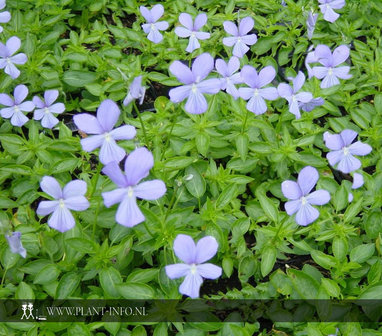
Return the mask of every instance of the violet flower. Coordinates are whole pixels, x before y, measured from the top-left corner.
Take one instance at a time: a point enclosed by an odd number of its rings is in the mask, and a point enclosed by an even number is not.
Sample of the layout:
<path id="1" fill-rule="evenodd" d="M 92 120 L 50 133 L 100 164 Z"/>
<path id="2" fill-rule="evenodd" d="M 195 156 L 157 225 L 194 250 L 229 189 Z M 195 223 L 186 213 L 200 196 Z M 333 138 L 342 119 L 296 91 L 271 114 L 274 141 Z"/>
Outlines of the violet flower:
<path id="1" fill-rule="evenodd" d="M 160 31 L 166 30 L 169 26 L 168 21 L 159 21 L 158 23 L 159 18 L 163 15 L 164 9 L 161 4 L 157 4 L 152 7 L 151 11 L 144 6 L 140 6 L 140 11 L 142 15 L 146 20 L 147 22 L 146 24 L 142 24 L 142 28 L 147 35 L 147 38 L 154 43 L 158 43 L 162 41 L 163 37 Z"/>
<path id="2" fill-rule="evenodd" d="M 199 297 L 200 288 L 204 278 L 209 279 L 216 279 L 221 276 L 222 272 L 221 267 L 205 262 L 213 257 L 217 252 L 218 244 L 214 237 L 210 236 L 207 236 L 199 240 L 196 246 L 191 236 L 180 234 L 175 238 L 173 247 L 175 255 L 184 263 L 173 264 L 165 266 L 166 275 L 171 279 L 176 279 L 182 277 L 186 277 L 179 288 L 179 292 L 192 298 L 196 298 Z"/>
<path id="3" fill-rule="evenodd" d="M 21 232 L 17 231 L 16 232 L 12 232 L 11 235 L 5 235 L 5 239 L 6 238 L 12 253 L 18 254 L 22 256 L 24 258 L 26 258 L 26 250 L 23 246 L 21 240 Z"/>
<path id="4" fill-rule="evenodd" d="M 166 187 L 163 181 L 157 179 L 140 183 L 142 179 L 148 176 L 150 170 L 154 164 L 153 155 L 144 147 L 136 149 L 129 154 L 125 162 L 125 173 L 123 173 L 115 161 L 109 163 L 103 168 L 102 172 L 108 176 L 119 188 L 112 191 L 102 193 L 105 206 L 110 207 L 116 203 L 120 203 L 115 218 L 118 224 L 128 227 L 132 227 L 144 221 L 145 218 L 137 205 L 136 198 L 147 200 L 155 200 L 163 196 L 166 191 Z"/>
<path id="5" fill-rule="evenodd" d="M 352 189 L 357 189 L 363 186 L 364 183 L 364 179 L 362 174 L 358 173 L 354 173 L 353 176 L 353 180 Z"/>
<path id="6" fill-rule="evenodd" d="M 208 106 L 207 102 L 203 94 L 215 94 L 220 91 L 221 84 L 220 79 L 215 78 L 204 80 L 212 70 L 214 66 L 214 62 L 212 56 L 206 52 L 197 57 L 193 63 L 191 70 L 189 68 L 179 61 L 175 61 L 170 65 L 169 70 L 178 80 L 186 85 L 171 89 L 169 92 L 170 100 L 175 103 L 179 103 L 187 98 L 187 101 L 185 105 L 185 109 L 188 113 L 195 114 L 199 114 L 203 113 L 207 110 Z"/>
<path id="7" fill-rule="evenodd" d="M 330 198 L 329 192 L 323 189 L 315 191 L 311 193 L 309 192 L 313 189 L 317 182 L 319 177 L 317 169 L 310 166 L 307 166 L 301 170 L 298 176 L 297 183 L 290 180 L 284 181 L 281 186 L 284 196 L 292 201 L 285 202 L 285 209 L 288 215 L 296 214 L 295 221 L 300 225 L 305 226 L 315 221 L 319 216 L 319 211 L 311 205 L 323 205 L 329 202 Z"/>
<path id="8" fill-rule="evenodd" d="M 326 146 L 333 151 L 327 153 L 327 157 L 329 164 L 333 167 L 337 164 L 337 169 L 346 174 L 361 168 L 361 161 L 352 155 L 358 155 L 362 156 L 366 155 L 370 153 L 372 149 L 370 145 L 358 141 L 352 144 L 353 140 L 357 137 L 358 133 L 352 130 L 347 129 L 338 134 L 330 134 L 329 132 L 325 132 L 323 136 Z"/>
<path id="9" fill-rule="evenodd" d="M 145 95 L 146 88 L 142 85 L 142 76 L 138 76 L 133 79 L 133 80 L 129 88 L 129 89 L 128 93 L 123 102 L 123 105 L 127 106 L 129 103 L 136 99 L 139 99 L 140 106 L 143 102 Z"/>
<path id="10" fill-rule="evenodd" d="M 308 17 L 306 22 L 307 26 L 307 31 L 308 39 L 310 40 L 312 39 L 315 28 L 316 23 L 318 18 L 318 14 L 311 11 L 308 13 Z"/>
<path id="11" fill-rule="evenodd" d="M 187 13 L 181 13 L 179 17 L 179 22 L 185 27 L 175 27 L 175 34 L 180 37 L 185 38 L 189 37 L 189 42 L 186 51 L 190 53 L 196 49 L 200 48 L 200 44 L 198 40 L 205 40 L 210 38 L 210 33 L 204 32 L 198 32 L 207 22 L 207 15 L 204 13 L 197 15 L 194 22 L 193 21 L 191 15 Z"/>
<path id="12" fill-rule="evenodd" d="M 319 5 L 319 7 L 324 16 L 324 20 L 325 20 L 332 23 L 336 21 L 339 17 L 339 16 L 341 16 L 332 9 L 340 9 L 344 7 L 346 3 L 345 4 L 345 0 L 318 0 L 321 5 Z"/>
<path id="13" fill-rule="evenodd" d="M 8 107 L 0 109 L 0 113 L 3 118 L 11 118 L 10 122 L 14 126 L 22 127 L 29 119 L 25 116 L 23 112 L 31 112 L 36 107 L 32 101 L 27 101 L 23 102 L 28 94 L 28 88 L 24 85 L 18 85 L 14 90 L 14 100 L 8 95 L 4 93 L 0 94 L 0 104 Z"/>
<path id="14" fill-rule="evenodd" d="M 299 106 L 303 111 L 308 112 L 312 111 L 315 107 L 320 106 L 322 106 L 324 103 L 325 102 L 323 98 L 319 97 L 317 98 L 312 98 L 309 102 L 303 103 L 305 102 L 299 102 Z"/>
<path id="15" fill-rule="evenodd" d="M 48 176 L 44 176 L 40 183 L 40 186 L 43 191 L 55 200 L 41 201 L 36 211 L 37 215 L 44 216 L 53 213 L 48 220 L 48 225 L 53 228 L 61 232 L 64 232 L 69 230 L 75 226 L 75 221 L 72 214 L 69 210 L 82 211 L 88 209 L 89 203 L 85 196 L 84 196 L 87 190 L 87 186 L 85 182 L 80 180 L 74 180 L 70 182 L 62 189 L 55 178 Z"/>
<path id="16" fill-rule="evenodd" d="M 59 114 L 63 113 L 65 109 L 65 105 L 62 103 L 57 103 L 53 104 L 57 99 L 59 94 L 58 90 L 47 90 L 44 94 L 44 101 L 40 98 L 36 96 L 32 99 L 34 104 L 37 108 L 34 112 L 34 120 L 41 120 L 41 125 L 46 128 L 52 128 L 60 121 L 52 114 Z"/>
<path id="17" fill-rule="evenodd" d="M 300 70 L 295 78 L 290 78 L 293 84 L 293 89 L 290 85 L 283 83 L 279 84 L 277 91 L 279 95 L 287 100 L 289 104 L 289 111 L 296 116 L 296 119 L 299 119 L 301 117 L 300 110 L 300 103 L 306 103 L 310 102 L 313 98 L 312 94 L 309 92 L 297 92 L 301 89 L 305 82 L 305 76 Z"/>
<path id="18" fill-rule="evenodd" d="M 328 46 L 324 45 L 318 45 L 315 50 L 315 57 L 318 63 L 322 64 L 324 66 L 316 66 L 312 68 L 312 72 L 314 76 L 320 79 L 324 78 L 320 86 L 322 88 L 328 88 L 340 84 L 339 78 L 344 79 L 348 79 L 352 77 L 349 73 L 350 67 L 346 66 L 336 67 L 347 60 L 349 56 L 350 50 L 346 45 L 342 45 L 338 47 L 334 50 L 332 54 Z"/>
<path id="19" fill-rule="evenodd" d="M 6 44 L 0 43 L 0 69 L 4 69 L 4 72 L 9 75 L 14 79 L 20 76 L 20 72 L 14 64 L 19 64 L 21 65 L 27 63 L 27 57 L 24 53 L 20 53 L 15 55 L 13 54 L 21 47 L 21 42 L 19 38 L 14 36 L 7 40 Z"/>
<path id="20" fill-rule="evenodd" d="M 11 17 L 11 16 L 10 12 L 6 11 L 0 13 L 0 23 L 6 23 L 10 21 Z M 0 0 L 0 10 L 4 9 L 6 5 L 6 1 L 4 0 Z M 3 28 L 4 27 L 0 26 L 0 33 L 3 32 Z"/>
<path id="21" fill-rule="evenodd" d="M 239 28 L 233 22 L 229 21 L 224 21 L 223 25 L 225 30 L 229 34 L 233 37 L 227 37 L 223 38 L 223 44 L 229 47 L 234 46 L 233 51 L 233 55 L 237 57 L 242 58 L 246 54 L 249 49 L 248 45 L 252 45 L 257 42 L 257 38 L 256 34 L 248 34 L 249 30 L 250 32 L 254 26 L 254 20 L 250 17 L 244 17 L 239 23 Z"/>
<path id="22" fill-rule="evenodd" d="M 107 99 L 102 102 L 97 110 L 97 117 L 86 113 L 78 114 L 72 118 L 78 129 L 87 134 L 93 134 L 95 135 L 81 139 L 81 144 L 84 151 L 90 152 L 101 146 L 99 157 L 101 162 L 105 165 L 113 161 L 120 162 L 126 155 L 125 150 L 116 144 L 116 140 L 129 140 L 134 138 L 136 134 L 136 131 L 134 127 L 129 125 L 125 125 L 112 130 L 120 115 L 120 110 L 115 102 L 109 99 Z"/>
<path id="23" fill-rule="evenodd" d="M 262 69 L 258 75 L 255 68 L 246 64 L 241 71 L 241 76 L 244 83 L 251 87 L 243 87 L 239 88 L 239 93 L 241 98 L 245 100 L 249 100 L 246 106 L 248 110 L 258 115 L 265 113 L 267 109 L 267 106 L 265 100 L 274 100 L 278 98 L 278 94 L 277 89 L 273 87 L 262 88 L 272 82 L 276 75 L 276 71 L 272 66 L 268 66 Z"/>
<path id="24" fill-rule="evenodd" d="M 233 56 L 227 63 L 221 59 L 216 59 L 215 66 L 217 71 L 223 78 L 220 79 L 221 83 L 221 90 L 226 90 L 227 93 L 234 97 L 235 101 L 240 95 L 238 90 L 235 86 L 235 84 L 239 84 L 243 82 L 240 73 L 237 73 L 240 67 L 240 62 L 237 57 Z"/>

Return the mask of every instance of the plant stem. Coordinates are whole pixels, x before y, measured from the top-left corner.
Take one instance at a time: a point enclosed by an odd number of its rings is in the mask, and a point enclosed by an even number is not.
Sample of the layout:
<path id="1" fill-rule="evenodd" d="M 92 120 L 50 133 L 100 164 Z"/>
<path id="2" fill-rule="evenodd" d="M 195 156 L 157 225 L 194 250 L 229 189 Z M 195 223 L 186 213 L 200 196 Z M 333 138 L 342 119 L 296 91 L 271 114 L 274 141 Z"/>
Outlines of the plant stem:
<path id="1" fill-rule="evenodd" d="M 140 121 L 144 137 L 146 146 L 148 146 L 148 140 L 146 130 L 142 119 L 141 116 L 140 112 L 134 100 L 133 104 L 134 110 L 135 110 Z"/>

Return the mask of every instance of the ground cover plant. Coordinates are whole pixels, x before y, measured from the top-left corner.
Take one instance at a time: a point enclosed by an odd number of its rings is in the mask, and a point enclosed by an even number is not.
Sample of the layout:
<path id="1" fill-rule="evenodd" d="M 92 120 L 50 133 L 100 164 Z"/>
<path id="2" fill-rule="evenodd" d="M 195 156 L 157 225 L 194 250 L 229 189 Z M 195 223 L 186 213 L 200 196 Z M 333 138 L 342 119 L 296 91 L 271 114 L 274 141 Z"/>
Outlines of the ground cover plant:
<path id="1" fill-rule="evenodd" d="M 0 145 L 0 227 L 1 299 L 182 299 L 270 299 L 273 304 L 286 299 L 381 299 L 382 146 L 382 5 L 380 1 L 302 0 L 260 0 L 256 1 L 182 0 L 164 2 L 121 0 L 0 0 Z M 355 315 L 352 323 L 328 322 L 274 322 L 257 311 L 259 319 L 236 322 L 95 322 L 89 323 L 1 322 L 0 335 L 186 335 L 382 335 L 380 326 Z"/>

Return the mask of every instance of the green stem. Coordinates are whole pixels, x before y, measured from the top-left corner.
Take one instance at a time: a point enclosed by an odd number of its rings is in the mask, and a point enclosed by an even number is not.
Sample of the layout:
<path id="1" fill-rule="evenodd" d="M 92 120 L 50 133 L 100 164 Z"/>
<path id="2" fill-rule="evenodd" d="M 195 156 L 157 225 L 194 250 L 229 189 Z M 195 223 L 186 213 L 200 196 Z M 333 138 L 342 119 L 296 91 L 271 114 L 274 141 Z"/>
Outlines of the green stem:
<path id="1" fill-rule="evenodd" d="M 152 238 L 156 238 L 156 237 L 151 231 L 150 229 L 149 231 L 149 228 L 147 224 L 146 219 L 143 223 L 148 233 Z"/>
<path id="2" fill-rule="evenodd" d="M 246 133 L 245 132 L 245 130 L 246 126 L 249 113 L 249 111 L 247 108 L 245 118 L 243 123 L 242 130 L 242 134 Z"/>
<path id="3" fill-rule="evenodd" d="M 136 105 L 135 100 L 133 103 L 134 110 L 135 110 L 140 121 L 144 137 L 146 146 L 148 146 L 148 140 L 146 130 L 142 119 L 141 116 L 140 112 Z"/>
<path id="4" fill-rule="evenodd" d="M 162 152 L 160 161 L 162 161 L 165 153 L 169 145 L 170 139 L 170 138 L 172 134 L 173 129 L 176 123 L 178 113 L 174 114 L 174 118 L 172 122 L 170 131 L 167 137 L 166 142 L 164 148 Z"/>
<path id="5" fill-rule="evenodd" d="M 2 287 L 4 283 L 5 277 L 7 273 L 8 268 L 5 268 L 3 276 L 1 282 L 0 286 Z"/>

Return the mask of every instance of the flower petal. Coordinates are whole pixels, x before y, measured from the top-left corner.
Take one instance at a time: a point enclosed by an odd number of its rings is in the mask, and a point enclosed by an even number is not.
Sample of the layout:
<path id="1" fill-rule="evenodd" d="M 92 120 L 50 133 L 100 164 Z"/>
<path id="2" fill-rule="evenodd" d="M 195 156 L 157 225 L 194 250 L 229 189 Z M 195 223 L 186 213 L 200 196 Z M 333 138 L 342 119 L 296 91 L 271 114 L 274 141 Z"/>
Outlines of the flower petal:
<path id="1" fill-rule="evenodd" d="M 343 141 L 344 145 L 345 146 L 349 146 L 354 140 L 357 137 L 358 133 L 353 130 L 348 129 L 341 131 L 340 135 Z"/>
<path id="2" fill-rule="evenodd" d="M 13 55 L 16 51 L 20 49 L 21 44 L 21 40 L 18 37 L 14 36 L 10 38 L 9 38 L 6 43 L 6 47 L 8 50 L 9 56 Z"/>
<path id="3" fill-rule="evenodd" d="M 179 61 L 175 61 L 169 66 L 169 71 L 177 78 L 179 82 L 186 84 L 190 84 L 194 82 L 194 77 L 190 69 L 185 65 Z"/>
<path id="4" fill-rule="evenodd" d="M 305 226 L 315 221 L 319 216 L 319 211 L 313 207 L 308 203 L 304 204 L 306 205 L 301 205 L 300 209 L 297 212 L 296 217 L 296 223 L 302 226 Z"/>
<path id="5" fill-rule="evenodd" d="M 341 150 L 334 150 L 336 151 L 332 151 L 328 153 L 327 153 L 326 157 L 328 160 L 330 165 L 334 167 L 339 161 L 343 159 L 344 155 L 343 151 Z"/>
<path id="6" fill-rule="evenodd" d="M 200 14 L 196 16 L 193 27 L 193 30 L 196 31 L 200 30 L 207 22 L 207 15 L 204 13 L 200 13 Z"/>
<path id="7" fill-rule="evenodd" d="M 264 99 L 259 95 L 254 95 L 248 102 L 246 106 L 248 110 L 258 115 L 265 113 L 267 110 L 267 106 Z"/>
<path id="8" fill-rule="evenodd" d="M 178 103 L 182 101 L 187 98 L 190 94 L 191 90 L 191 85 L 183 85 L 185 86 L 180 86 L 176 88 L 171 89 L 169 92 L 170 100 L 175 103 Z"/>
<path id="9" fill-rule="evenodd" d="M 179 16 L 179 22 L 184 26 L 190 30 L 193 30 L 193 20 L 190 14 L 186 13 L 181 13 Z"/>
<path id="10" fill-rule="evenodd" d="M 206 261 L 214 257 L 217 252 L 218 248 L 218 244 L 216 240 L 213 236 L 206 236 L 199 240 L 196 246 L 195 263 L 198 264 L 204 263 Z"/>
<path id="11" fill-rule="evenodd" d="M 248 65 L 244 65 L 240 73 L 243 80 L 245 84 L 246 84 L 252 88 L 260 88 L 257 71 L 256 70 L 254 67 Z"/>
<path id="12" fill-rule="evenodd" d="M 49 110 L 51 113 L 60 114 L 64 112 L 65 110 L 65 105 L 62 103 L 56 103 L 54 104 L 50 106 L 49 105 Z"/>
<path id="13" fill-rule="evenodd" d="M 337 77 L 333 74 L 329 75 L 329 73 L 323 80 L 321 83 L 320 87 L 324 89 L 327 88 L 329 88 L 336 85 L 340 84 L 340 82 Z"/>
<path id="14" fill-rule="evenodd" d="M 220 86 L 221 84 L 220 79 L 216 78 L 213 78 L 205 80 L 202 81 L 197 84 L 196 85 L 198 89 L 201 93 L 214 94 L 218 93 L 220 90 Z"/>
<path id="15" fill-rule="evenodd" d="M 337 151 L 342 149 L 345 145 L 343 140 L 340 134 L 330 134 L 329 132 L 325 132 L 323 135 L 326 147 L 330 148 L 329 149 Z"/>
<path id="16" fill-rule="evenodd" d="M 358 141 L 350 145 L 349 150 L 349 152 L 353 155 L 359 155 L 363 156 L 368 154 L 372 151 L 372 147 L 370 145 L 362 143 L 363 142 Z"/>
<path id="17" fill-rule="evenodd" d="M 153 6 L 150 12 L 151 12 L 151 16 L 154 23 L 155 22 L 164 14 L 164 9 L 163 5 L 159 4 L 157 4 Z"/>
<path id="18" fill-rule="evenodd" d="M 137 205 L 136 199 L 135 195 L 131 196 L 127 194 L 123 199 L 119 206 L 117 210 L 116 217 L 116 221 L 120 224 L 127 227 L 132 227 L 144 221 L 146 219 Z"/>
<path id="19" fill-rule="evenodd" d="M 301 170 L 298 176 L 297 182 L 300 188 L 303 195 L 306 195 L 313 189 L 317 182 L 319 177 L 317 169 L 310 166 L 307 166 Z"/>
<path id="20" fill-rule="evenodd" d="M 127 192 L 126 188 L 119 188 L 114 190 L 106 192 L 103 192 L 102 195 L 104 202 L 105 206 L 109 208 L 110 207 L 114 205 L 114 204 L 121 203 L 124 198 L 127 194 Z"/>
<path id="21" fill-rule="evenodd" d="M 74 180 L 66 184 L 66 185 L 63 190 L 63 198 L 65 199 L 77 196 L 82 196 L 86 194 L 87 190 L 87 185 L 85 181 L 79 180 Z"/>
<path id="22" fill-rule="evenodd" d="M 90 152 L 101 146 L 105 140 L 105 139 L 103 134 L 99 135 L 95 135 L 87 137 L 81 140 L 80 142 L 83 150 L 87 152 Z"/>
<path id="23" fill-rule="evenodd" d="M 333 72 L 336 77 L 343 79 L 348 79 L 353 77 L 351 76 L 353 75 L 349 74 L 350 68 L 349 66 L 340 66 L 342 67 L 333 68 Z"/>
<path id="24" fill-rule="evenodd" d="M 328 191 L 321 189 L 313 192 L 306 196 L 306 200 L 311 204 L 318 205 L 323 205 L 329 202 L 330 200 L 330 195 Z"/>
<path id="25" fill-rule="evenodd" d="M 209 263 L 204 263 L 206 264 L 197 265 L 197 270 L 199 274 L 200 275 L 204 278 L 209 279 L 216 279 L 222 275 L 222 268 L 213 264 Z"/>
<path id="26" fill-rule="evenodd" d="M 224 30 L 229 34 L 234 36 L 238 36 L 238 29 L 236 25 L 233 22 L 229 21 L 224 21 L 223 24 Z"/>
<path id="27" fill-rule="evenodd" d="M 41 181 L 40 184 L 41 189 L 47 194 L 54 198 L 55 199 L 60 199 L 63 197 L 62 192 L 62 190 L 57 180 L 54 178 L 50 176 L 44 176 Z"/>
<path id="28" fill-rule="evenodd" d="M 281 187 L 283 195 L 287 198 L 292 200 L 296 200 L 302 197 L 303 195 L 301 190 L 299 186 L 296 182 L 288 180 L 283 182 L 282 181 Z"/>
<path id="29" fill-rule="evenodd" d="M 289 85 L 284 83 L 280 83 L 277 88 L 278 93 L 280 96 L 281 97 L 286 99 L 287 98 L 291 97 L 293 93 L 292 87 Z"/>
<path id="30" fill-rule="evenodd" d="M 80 130 L 85 133 L 90 134 L 99 134 L 103 133 L 103 130 L 99 123 L 98 119 L 94 116 L 86 113 L 80 113 L 82 114 L 78 114 L 73 117 L 73 121 L 79 130 Z"/>
<path id="31" fill-rule="evenodd" d="M 249 34 L 251 35 L 242 36 L 241 39 L 242 42 L 247 45 L 252 45 L 256 43 L 257 42 L 257 38 L 256 34 Z"/>
<path id="32" fill-rule="evenodd" d="M 15 66 L 13 63 L 10 63 L 6 65 L 4 69 L 4 72 L 10 76 L 14 79 L 19 77 L 20 73 L 20 72 Z"/>
<path id="33" fill-rule="evenodd" d="M 361 163 L 359 159 L 356 158 L 350 154 L 346 155 L 343 155 L 342 158 L 338 164 L 337 169 L 346 174 L 347 174 L 360 168 L 361 167 Z"/>
<path id="34" fill-rule="evenodd" d="M 191 272 L 186 275 L 186 276 L 183 282 L 180 286 L 179 288 L 179 292 L 184 295 L 186 295 L 192 298 L 198 298 L 201 285 L 203 281 L 202 277 L 197 273 L 193 274 Z"/>
<path id="35" fill-rule="evenodd" d="M 180 37 L 183 38 L 187 38 L 191 36 L 192 31 L 189 30 L 189 29 L 182 27 L 176 27 L 175 30 L 175 34 Z M 178 62 L 177 60 L 176 62 Z"/>
<path id="36" fill-rule="evenodd" d="M 22 65 L 26 63 L 28 59 L 26 55 L 24 53 L 20 53 L 10 57 L 10 61 L 15 64 Z"/>
<path id="37" fill-rule="evenodd" d="M 286 211 L 288 215 L 292 215 L 298 211 L 302 205 L 300 199 L 296 200 L 286 202 L 284 206 Z"/>
<path id="38" fill-rule="evenodd" d="M 100 105 L 97 110 L 97 118 L 99 122 L 100 125 L 105 132 L 109 132 L 111 131 L 118 120 L 120 114 L 120 110 L 115 102 L 109 99 L 105 99 Z"/>
<path id="39" fill-rule="evenodd" d="M 239 58 L 241 58 L 247 53 L 250 48 L 242 41 L 241 40 L 237 40 L 234 46 L 233 51 L 233 55 Z"/>
<path id="40" fill-rule="evenodd" d="M 126 155 L 125 151 L 122 147 L 118 146 L 114 139 L 110 137 L 104 140 L 101 146 L 99 157 L 100 161 L 105 165 L 113 161 L 119 162 L 123 160 Z"/>
<path id="41" fill-rule="evenodd" d="M 59 120 L 51 113 L 44 113 L 44 116 L 42 117 L 41 124 L 43 127 L 51 129 L 52 128 L 56 125 L 58 124 Z"/>
<path id="42" fill-rule="evenodd" d="M 41 201 L 38 206 L 37 210 L 36 211 L 37 215 L 41 216 L 45 216 L 53 212 L 59 206 L 59 202 L 57 201 Z"/>
<path id="43" fill-rule="evenodd" d="M 254 20 L 250 17 L 246 17 L 242 19 L 239 24 L 239 35 L 242 36 L 246 35 L 254 26 Z"/>
<path id="44" fill-rule="evenodd" d="M 238 38 L 236 37 L 227 37 L 223 38 L 223 43 L 225 46 L 232 47 L 236 43 Z"/>
<path id="45" fill-rule="evenodd" d="M 266 67 L 262 69 L 259 73 L 258 78 L 258 86 L 259 88 L 264 86 L 272 82 L 276 75 L 276 73 L 275 69 L 271 66 L 266 66 Z"/>
<path id="46" fill-rule="evenodd" d="M 190 265 L 196 262 L 196 248 L 195 244 L 193 240 L 190 236 L 183 234 L 178 234 L 174 241 L 173 245 L 173 249 L 175 254 L 179 259 L 185 263 Z"/>
<path id="47" fill-rule="evenodd" d="M 1 93 L 0 96 L 0 104 L 5 106 L 9 106 L 10 107 L 15 105 L 15 103 L 13 99 L 8 95 L 3 93 Z"/>
<path id="48" fill-rule="evenodd" d="M 195 114 L 199 114 L 203 113 L 208 110 L 208 105 L 206 100 L 202 93 L 198 90 L 194 91 L 191 91 L 189 96 L 185 105 L 185 109 L 188 113 Z"/>
<path id="49" fill-rule="evenodd" d="M 58 206 L 51 216 L 48 220 L 48 225 L 53 228 L 63 233 L 71 229 L 75 226 L 75 221 L 72 214 L 71 213 L 64 205 L 64 207 Z"/>
<path id="50" fill-rule="evenodd" d="M 273 87 L 268 87 L 264 88 L 258 89 L 259 95 L 261 95 L 264 99 L 269 100 L 276 100 L 279 96 L 277 89 Z"/>
<path id="51" fill-rule="evenodd" d="M 141 6 L 139 7 L 141 15 L 143 16 L 148 23 L 152 23 L 154 21 L 152 17 L 151 12 L 149 9 L 144 6 Z"/>
<path id="52" fill-rule="evenodd" d="M 24 101 L 28 94 L 28 88 L 24 85 L 17 85 L 15 89 L 14 90 L 15 105 L 19 105 L 20 104 Z"/>
<path id="53" fill-rule="evenodd" d="M 171 279 L 175 279 L 186 276 L 190 271 L 190 266 L 186 264 L 180 263 L 176 264 L 174 264 L 165 266 L 165 271 L 167 276 Z"/>
<path id="54" fill-rule="evenodd" d="M 297 75 L 293 80 L 293 89 L 294 93 L 296 93 L 301 89 L 305 82 L 305 76 L 300 70 Z"/>
<path id="55" fill-rule="evenodd" d="M 20 127 L 24 125 L 29 119 L 20 111 L 14 113 L 11 119 L 11 124 L 14 126 Z"/>
<path id="56" fill-rule="evenodd" d="M 154 164 L 153 154 L 144 147 L 140 147 L 131 152 L 128 156 L 125 162 L 125 172 L 127 184 L 131 186 L 135 185 L 142 179 L 148 176 L 150 170 Z"/>
<path id="57" fill-rule="evenodd" d="M 33 102 L 31 101 L 26 101 L 24 102 L 19 105 L 18 106 L 20 110 L 26 112 L 30 112 L 34 110 L 35 108 L 35 106 Z"/>
<path id="58" fill-rule="evenodd" d="M 364 184 L 364 180 L 363 175 L 358 173 L 354 173 L 353 178 L 353 180 L 352 189 L 356 189 L 360 188 Z"/>
<path id="59" fill-rule="evenodd" d="M 75 196 L 67 198 L 65 201 L 64 201 L 67 208 L 72 210 L 79 211 L 83 211 L 89 208 L 90 205 L 88 200 L 83 196 Z"/>
<path id="60" fill-rule="evenodd" d="M 166 190 L 166 187 L 163 181 L 157 179 L 157 180 L 146 181 L 146 182 L 141 183 L 134 187 L 134 192 L 136 196 L 136 197 L 147 200 L 155 200 L 161 197 L 165 194 Z"/>
<path id="61" fill-rule="evenodd" d="M 46 90 L 44 94 L 44 98 L 46 106 L 49 106 L 53 104 L 57 99 L 59 94 L 58 90 Z"/>
<path id="62" fill-rule="evenodd" d="M 203 53 L 196 58 L 192 66 L 192 72 L 194 76 L 196 82 L 200 82 L 202 80 L 206 77 L 207 77 L 214 67 L 214 61 L 212 57 L 209 53 Z"/>
<path id="63" fill-rule="evenodd" d="M 134 138 L 136 134 L 136 130 L 134 126 L 128 125 L 124 125 L 113 130 L 109 133 L 111 137 L 115 140 L 129 140 Z"/>

